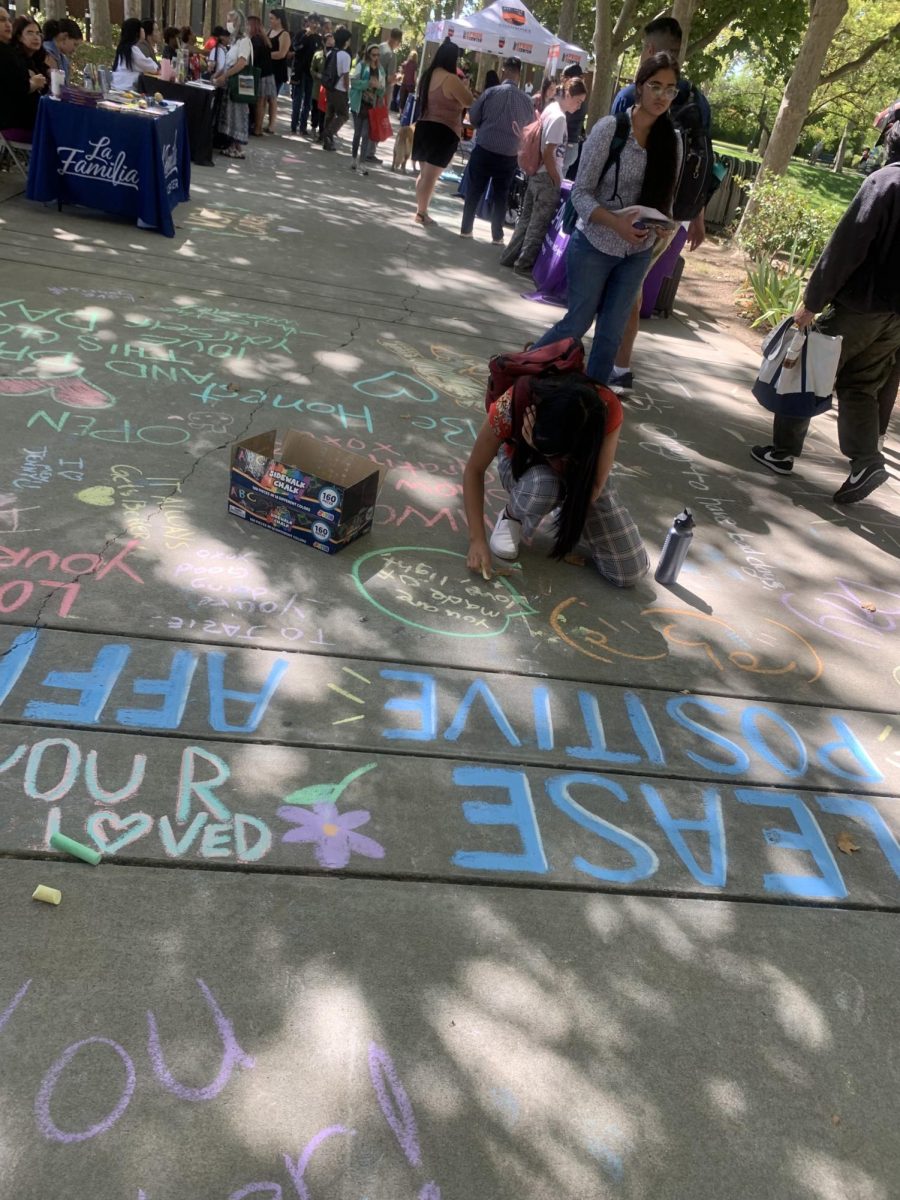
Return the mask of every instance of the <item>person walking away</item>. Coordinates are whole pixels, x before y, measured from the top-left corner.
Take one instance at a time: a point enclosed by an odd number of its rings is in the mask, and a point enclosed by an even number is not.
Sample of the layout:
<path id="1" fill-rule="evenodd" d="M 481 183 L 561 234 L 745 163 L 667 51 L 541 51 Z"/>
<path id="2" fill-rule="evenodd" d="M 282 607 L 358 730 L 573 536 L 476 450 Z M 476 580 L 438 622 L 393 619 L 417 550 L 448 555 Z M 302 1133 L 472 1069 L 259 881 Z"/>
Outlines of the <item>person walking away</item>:
<path id="1" fill-rule="evenodd" d="M 399 109 L 402 114 L 405 110 L 406 102 L 409 95 L 415 91 L 416 79 L 418 68 L 418 57 L 417 50 L 412 49 L 401 67 L 401 82 L 399 102 Z"/>
<path id="2" fill-rule="evenodd" d="M 269 133 L 275 133 L 277 120 L 278 98 L 287 82 L 288 74 L 288 62 L 291 51 L 291 38 L 286 26 L 286 14 L 284 10 L 276 8 L 269 11 L 268 33 L 276 96 L 269 99 Z"/>
<path id="3" fill-rule="evenodd" d="M 567 118 L 570 112 L 579 112 L 586 99 L 587 89 L 581 79 L 564 80 L 556 98 L 541 111 L 541 163 L 536 173 L 529 178 L 523 204 L 512 239 L 500 259 L 501 265 L 512 267 L 517 274 L 530 278 L 532 270 L 559 202 L 567 140 Z"/>
<path id="4" fill-rule="evenodd" d="M 386 83 L 385 71 L 380 67 L 380 47 L 373 43 L 366 49 L 364 57 L 358 62 L 352 73 L 350 83 L 350 106 L 354 121 L 351 170 L 357 170 L 357 159 L 361 164 L 362 175 L 368 175 L 367 167 L 369 143 L 369 111 L 384 98 Z"/>
<path id="5" fill-rule="evenodd" d="M 426 227 L 436 224 L 427 211 L 439 177 L 450 163 L 457 149 L 462 132 L 462 114 L 473 102 L 472 92 L 456 75 L 460 49 L 446 38 L 440 45 L 430 65 L 423 73 L 419 85 L 419 118 L 415 126 L 412 155 L 413 163 L 419 162 L 419 173 L 416 184 L 416 204 L 415 223 Z"/>
<path id="6" fill-rule="evenodd" d="M 464 469 L 463 490 L 469 537 L 467 567 L 489 579 L 492 568 L 491 552 L 502 560 L 516 560 L 522 535 L 529 539 L 545 515 L 559 508 L 551 557 L 558 561 L 581 545 L 602 577 L 616 587 L 634 587 L 649 571 L 649 560 L 638 529 L 610 481 L 624 413 L 617 395 L 578 373 L 540 378 L 523 378 L 491 405 Z M 498 516 L 488 544 L 484 527 L 484 475 L 495 459 L 500 479 L 509 496 L 504 511 Z"/>
<path id="7" fill-rule="evenodd" d="M 607 384 L 628 315 L 643 279 L 656 235 L 652 229 L 638 227 L 638 204 L 669 214 L 680 163 L 680 143 L 667 112 L 677 92 L 679 68 L 674 56 L 663 52 L 644 61 L 636 78 L 637 101 L 629 115 L 630 132 L 614 162 L 609 161 L 617 120 L 612 115 L 598 121 L 584 142 L 576 181 L 570 195 L 579 218 L 567 250 L 568 312 L 534 346 L 539 347 L 570 336 L 581 338 L 595 320 L 592 347 L 586 373 L 599 383 Z"/>
<path id="8" fill-rule="evenodd" d="M 509 57 L 504 62 L 500 86 L 486 89 L 469 109 L 469 121 L 477 131 L 476 142 L 469 161 L 468 182 L 460 231 L 462 237 L 472 237 L 476 212 L 489 183 L 492 187 L 491 227 L 493 243 L 500 246 L 504 240 L 504 226 L 510 188 L 518 167 L 517 158 L 521 131 L 535 119 L 532 100 L 519 88 L 522 66 L 520 59 Z"/>
<path id="9" fill-rule="evenodd" d="M 242 10 L 232 10 L 227 14 L 226 29 L 232 40 L 226 54 L 224 67 L 212 81 L 217 87 L 226 89 L 230 78 L 240 73 L 247 66 L 253 64 L 253 47 L 247 32 L 247 21 Z M 229 143 L 222 152 L 225 157 L 242 160 L 246 158 L 245 150 L 249 137 L 250 104 L 233 101 L 225 90 L 219 112 L 218 129 Z"/>
<path id="10" fill-rule="evenodd" d="M 314 15 L 306 19 L 304 31 L 296 36 L 293 45 L 294 56 L 292 74 L 292 108 L 290 128 L 292 134 L 307 136 L 311 109 L 315 117 L 317 93 L 313 88 L 312 64 L 315 55 L 323 50 L 324 42 L 319 30 L 319 21 Z M 313 120 L 314 129 L 317 125 L 317 120 Z"/>
<path id="11" fill-rule="evenodd" d="M 891 378 L 900 345 L 900 121 L 892 127 L 885 141 L 886 165 L 865 180 L 829 240 L 807 283 L 803 303 L 793 317 L 799 329 L 807 329 L 824 310 L 815 327 L 823 334 L 843 337 L 835 387 L 838 404 L 838 438 L 841 451 L 850 461 L 850 473 L 832 497 L 837 505 L 862 501 L 889 478 L 880 444 L 880 395 Z M 772 445 L 752 447 L 751 457 L 780 475 L 790 474 L 803 449 L 810 421 L 774 416 Z"/>
<path id="12" fill-rule="evenodd" d="M 644 29 L 641 63 L 658 52 L 668 52 L 680 60 L 683 37 L 680 23 L 672 17 L 661 17 L 650 22 Z M 639 331 L 641 296 L 640 291 L 631 310 L 615 360 L 615 368 L 610 380 L 611 386 L 627 390 L 633 387 L 632 357 L 634 345 Z M 711 126 L 711 110 L 705 95 L 683 76 L 679 79 L 678 93 L 672 109 L 690 104 L 695 99 L 702 128 L 709 134 Z M 635 85 L 630 84 L 620 90 L 614 99 L 610 110 L 613 115 L 629 112 L 635 102 Z M 702 211 L 690 221 L 688 229 L 688 245 L 693 252 L 705 241 L 705 217 Z M 657 238 L 648 267 L 648 273 L 658 257 L 665 251 L 674 232 Z"/>
<path id="13" fill-rule="evenodd" d="M 323 66 L 322 83 L 326 90 L 328 97 L 323 136 L 323 148 L 327 151 L 336 151 L 335 138 L 341 127 L 349 115 L 349 78 L 351 59 L 347 47 L 351 39 L 351 32 L 344 27 L 339 27 L 334 34 L 334 49 L 328 54 Z"/>
<path id="14" fill-rule="evenodd" d="M 270 42 L 259 17 L 252 15 L 247 18 L 247 28 L 253 50 L 253 65 L 259 68 L 261 73 L 258 82 L 257 100 L 254 105 L 250 129 L 251 135 L 262 136 L 264 132 L 274 132 L 270 129 L 264 131 L 264 119 L 269 100 L 277 100 L 277 95 L 274 79 L 274 69 L 271 58 Z"/>

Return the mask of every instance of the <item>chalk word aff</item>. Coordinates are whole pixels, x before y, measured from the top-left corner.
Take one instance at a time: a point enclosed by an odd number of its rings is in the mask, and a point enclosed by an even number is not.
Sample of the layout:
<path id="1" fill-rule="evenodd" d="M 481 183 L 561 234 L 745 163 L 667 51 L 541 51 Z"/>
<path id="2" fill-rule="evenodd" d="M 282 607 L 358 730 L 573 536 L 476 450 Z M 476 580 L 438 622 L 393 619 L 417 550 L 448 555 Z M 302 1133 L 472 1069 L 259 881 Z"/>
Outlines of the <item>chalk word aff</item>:
<path id="1" fill-rule="evenodd" d="M 134 1060 L 126 1048 L 109 1037 L 93 1035 L 71 1043 L 60 1053 L 44 1075 L 34 1102 L 34 1116 L 38 1132 L 48 1141 L 70 1146 L 108 1134 L 125 1114 L 133 1100 L 138 1078 Z M 165 1092 L 183 1102 L 200 1103 L 213 1101 L 223 1092 L 237 1069 L 249 1071 L 256 1067 L 256 1060 L 239 1045 L 232 1021 L 223 1012 L 211 988 L 200 978 L 195 981 L 209 1010 L 222 1051 L 219 1071 L 206 1086 L 190 1086 L 178 1080 L 165 1052 L 158 1019 L 152 1010 L 147 1011 L 147 1055 L 154 1080 Z M 57 1123 L 51 1111 L 54 1094 L 64 1075 L 76 1072 L 75 1059 L 97 1062 L 112 1055 L 118 1058 L 124 1077 L 118 1099 L 106 1115 L 81 1129 L 63 1129 Z M 388 1050 L 370 1041 L 367 1054 L 370 1082 L 379 1109 L 408 1165 L 421 1174 L 423 1159 L 417 1123 L 411 1101 Z M 355 1138 L 357 1130 L 335 1125 L 318 1131 L 296 1158 L 289 1153 L 282 1155 L 288 1177 L 298 1200 L 311 1200 L 306 1175 L 315 1152 L 328 1139 L 339 1134 Z M 285 1193 L 279 1182 L 264 1181 L 244 1185 L 230 1193 L 228 1200 L 240 1200 L 251 1195 L 266 1195 L 269 1200 L 283 1200 Z M 26 980 L 0 1014 L 0 1033 L 19 1008 L 30 994 L 32 980 Z M 440 1188 L 430 1179 L 419 1189 L 416 1200 L 441 1200 Z M 90 1095 L 90 1088 L 82 1085 L 77 1094 Z M 139 1196 L 149 1197 L 150 1193 L 141 1187 Z"/>

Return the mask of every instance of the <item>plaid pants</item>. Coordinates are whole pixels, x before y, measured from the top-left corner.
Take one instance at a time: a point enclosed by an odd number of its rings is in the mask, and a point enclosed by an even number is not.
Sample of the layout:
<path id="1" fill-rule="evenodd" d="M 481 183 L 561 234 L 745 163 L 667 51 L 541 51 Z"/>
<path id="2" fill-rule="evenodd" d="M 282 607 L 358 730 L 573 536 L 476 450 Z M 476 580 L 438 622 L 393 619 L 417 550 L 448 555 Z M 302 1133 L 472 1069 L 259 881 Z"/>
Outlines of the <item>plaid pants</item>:
<path id="1" fill-rule="evenodd" d="M 560 190 L 552 181 L 548 173 L 544 172 L 531 177 L 528 182 L 524 200 L 510 244 L 500 259 L 501 265 L 516 266 L 524 269 L 533 267 L 554 214 L 559 204 Z"/>
<path id="2" fill-rule="evenodd" d="M 599 497 L 589 508 L 578 548 L 587 550 L 599 574 L 616 587 L 633 587 L 642 580 L 649 570 L 650 563 L 638 529 L 628 511 L 620 501 L 611 483 L 608 479 Z M 523 535 L 530 538 L 544 517 L 560 503 L 561 480 L 549 466 L 532 466 L 517 480 L 513 479 L 511 463 L 502 446 L 496 461 L 501 480 L 509 495 L 507 510 L 511 517 L 522 522 Z"/>

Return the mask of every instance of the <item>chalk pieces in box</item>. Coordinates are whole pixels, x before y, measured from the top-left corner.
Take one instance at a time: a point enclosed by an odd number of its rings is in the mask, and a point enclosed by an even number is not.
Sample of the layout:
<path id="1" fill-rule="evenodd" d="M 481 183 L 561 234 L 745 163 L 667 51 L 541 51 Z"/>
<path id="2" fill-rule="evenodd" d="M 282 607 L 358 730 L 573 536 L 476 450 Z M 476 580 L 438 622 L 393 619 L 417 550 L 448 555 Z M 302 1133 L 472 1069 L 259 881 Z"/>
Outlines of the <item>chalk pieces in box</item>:
<path id="1" fill-rule="evenodd" d="M 328 553 L 336 553 L 371 530 L 382 471 L 368 459 L 322 442 L 310 434 L 289 429 L 277 451 L 275 430 L 233 444 L 232 448 L 228 511 L 233 515 Z"/>

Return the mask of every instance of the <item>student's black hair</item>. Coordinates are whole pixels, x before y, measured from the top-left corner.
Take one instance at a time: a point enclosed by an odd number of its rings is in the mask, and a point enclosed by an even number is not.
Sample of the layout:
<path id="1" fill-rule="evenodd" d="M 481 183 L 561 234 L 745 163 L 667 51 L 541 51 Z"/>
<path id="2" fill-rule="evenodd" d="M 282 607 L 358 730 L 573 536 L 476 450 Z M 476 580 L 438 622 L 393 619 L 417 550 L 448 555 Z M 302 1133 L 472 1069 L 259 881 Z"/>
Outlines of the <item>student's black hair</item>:
<path id="1" fill-rule="evenodd" d="M 74 42 L 83 41 L 83 34 L 79 25 L 73 20 L 69 18 L 63 18 L 59 20 L 57 33 L 67 34 Z"/>
<path id="2" fill-rule="evenodd" d="M 892 163 L 900 161 L 900 118 L 890 125 L 884 139 L 885 155 L 885 164 Z"/>
<path id="3" fill-rule="evenodd" d="M 581 538 L 596 476 L 597 464 L 605 433 L 606 409 L 593 382 L 582 374 L 575 374 L 524 381 L 518 386 L 529 386 L 535 409 L 531 448 L 521 436 L 515 445 L 511 463 L 514 478 L 518 480 L 529 467 L 551 459 L 563 459 L 562 497 L 551 557 L 559 560 L 573 549 Z"/>
<path id="4" fill-rule="evenodd" d="M 51 19 L 44 23 L 42 30 L 43 40 L 48 41 L 52 40 L 60 33 L 60 24 L 59 20 Z"/>
<path id="5" fill-rule="evenodd" d="M 484 88 L 485 92 L 489 88 L 499 86 L 501 81 L 499 76 L 496 70 L 491 69 L 486 72 L 484 83 Z"/>
<path id="6" fill-rule="evenodd" d="M 116 48 L 112 69 L 115 70 L 121 63 L 129 70 L 133 70 L 132 55 L 132 50 L 143 34 L 141 22 L 138 18 L 127 18 L 122 23 L 119 42 Z"/>
<path id="7" fill-rule="evenodd" d="M 655 120 L 648 133 L 646 146 L 647 156 L 645 173 L 639 203 L 648 207 L 656 208 L 665 213 L 670 212 L 674 190 L 677 161 L 677 136 L 669 114 L 665 113 Z M 647 58 L 640 66 L 635 79 L 636 87 L 641 88 L 659 71 L 670 70 L 674 73 L 676 84 L 680 78 L 680 69 L 676 58 L 668 52 L 661 52 Z"/>
<path id="8" fill-rule="evenodd" d="M 347 44 L 351 41 L 352 35 L 350 30 L 342 26 L 333 32 L 335 45 L 339 50 L 344 49 Z"/>
<path id="9" fill-rule="evenodd" d="M 158 23 L 155 18 L 151 17 L 141 20 L 141 26 L 143 31 L 147 38 L 151 37 L 154 29 Z"/>
<path id="10" fill-rule="evenodd" d="M 456 73 L 460 52 L 458 46 L 451 42 L 448 37 L 439 46 L 434 58 L 429 66 L 424 72 L 420 80 L 418 93 L 420 105 L 420 117 L 424 116 L 427 110 L 428 95 L 431 81 L 434 71 L 439 68 L 446 70 L 452 74 Z"/>

